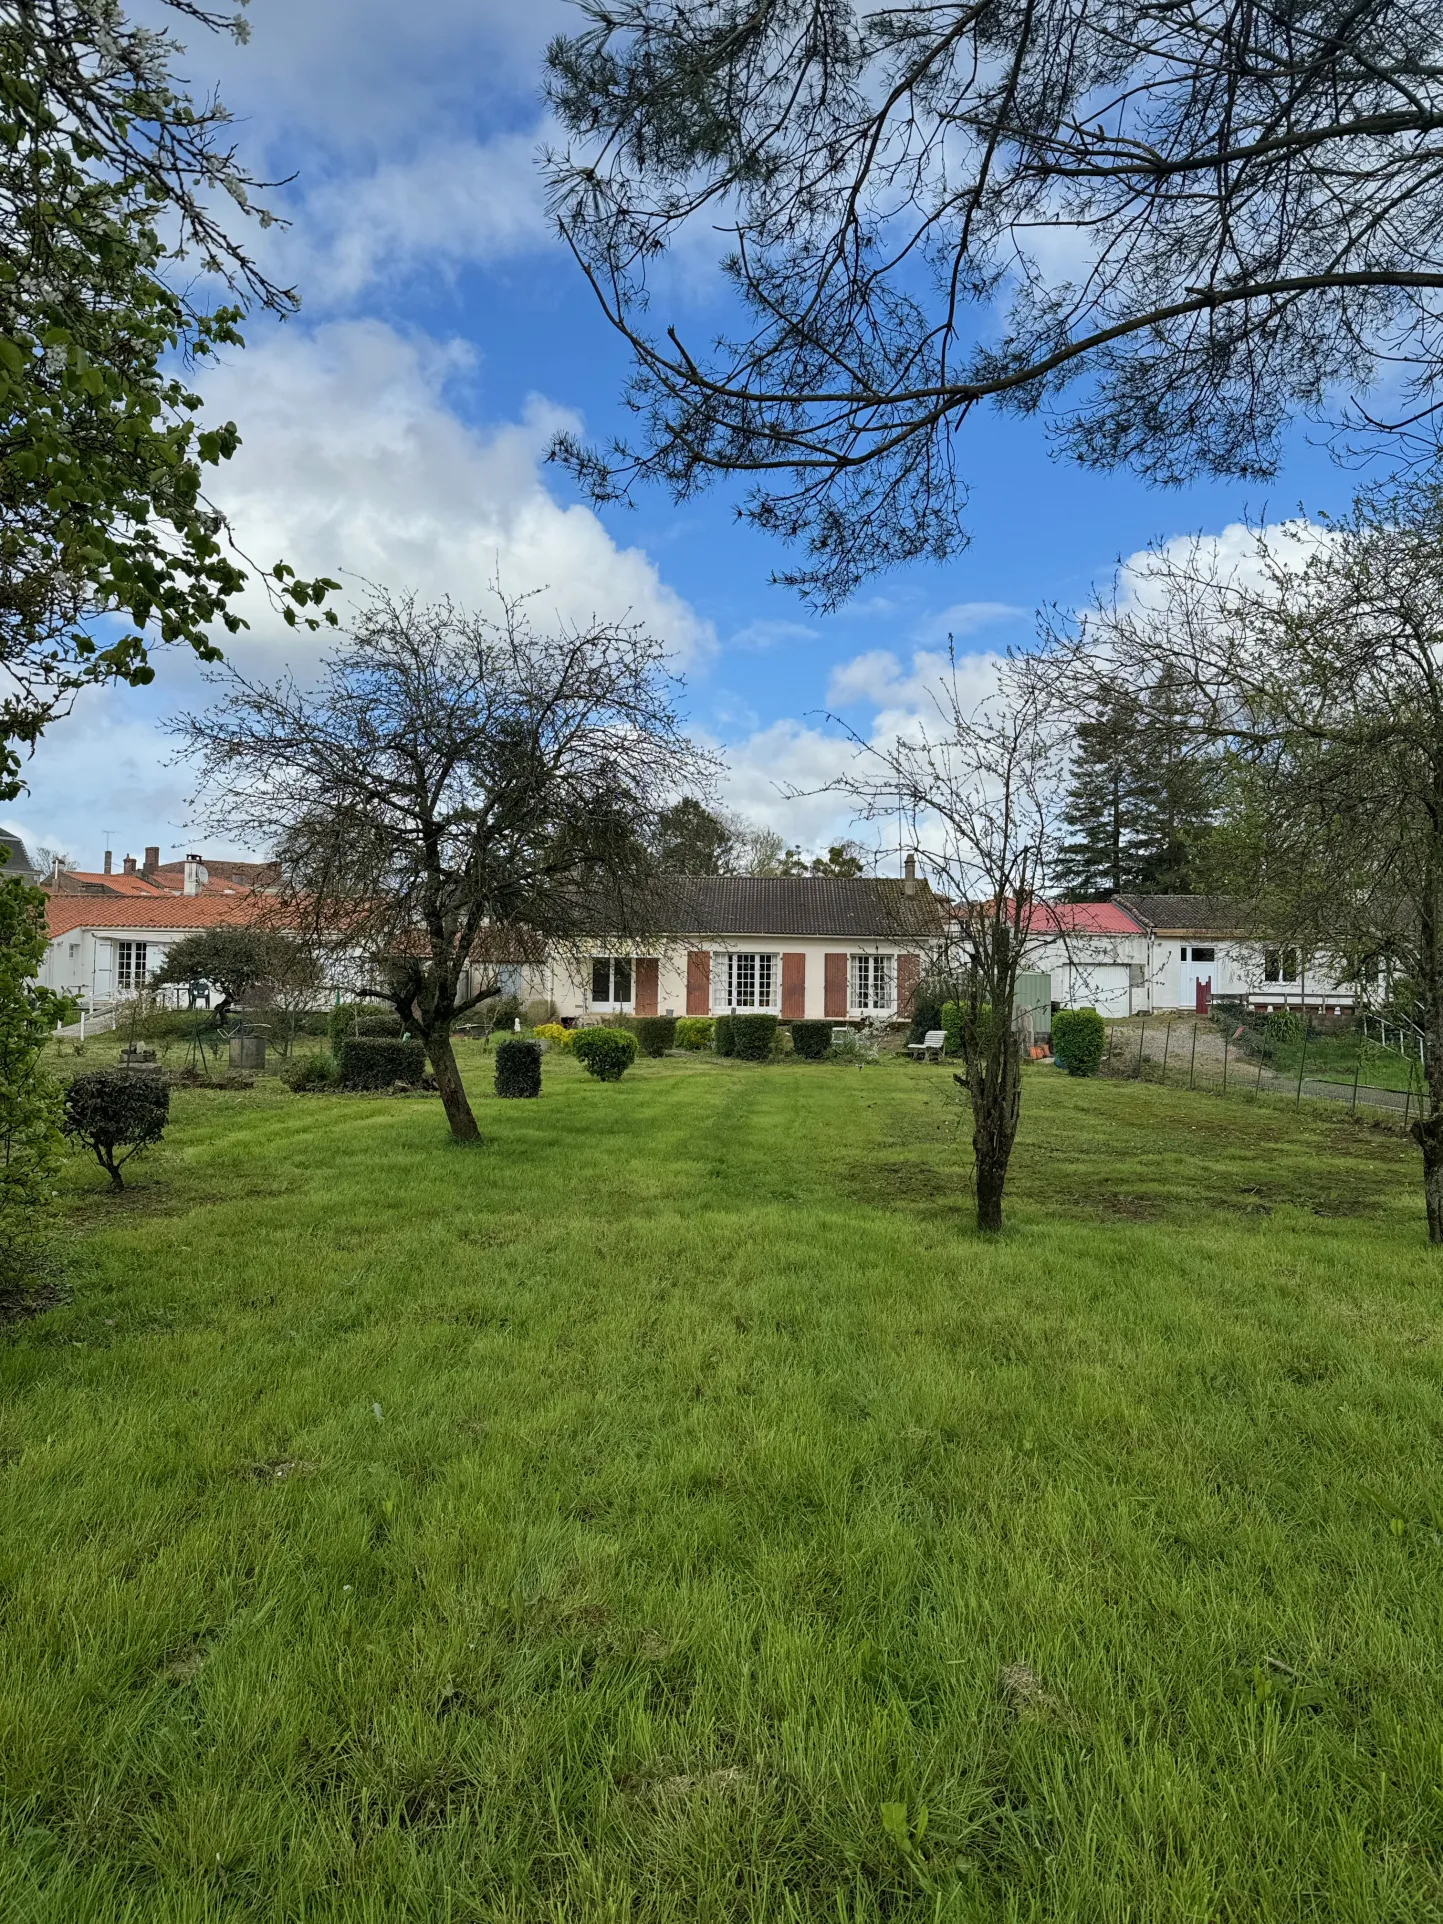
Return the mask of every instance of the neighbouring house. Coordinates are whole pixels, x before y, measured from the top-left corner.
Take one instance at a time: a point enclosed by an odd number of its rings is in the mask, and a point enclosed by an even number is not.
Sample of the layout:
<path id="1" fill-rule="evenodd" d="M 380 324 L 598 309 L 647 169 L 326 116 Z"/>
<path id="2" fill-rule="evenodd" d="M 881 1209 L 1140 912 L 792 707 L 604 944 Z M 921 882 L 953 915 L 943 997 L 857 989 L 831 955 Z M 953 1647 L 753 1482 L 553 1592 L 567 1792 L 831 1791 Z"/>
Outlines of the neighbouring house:
<path id="1" fill-rule="evenodd" d="M 46 913 L 50 940 L 39 978 L 43 986 L 74 996 L 92 1012 L 139 992 L 162 963 L 171 945 L 185 937 L 223 924 L 253 920 L 262 908 L 262 898 L 239 893 L 231 897 L 78 892 L 50 893 Z"/>
<path id="2" fill-rule="evenodd" d="M 4 852 L 0 864 L 0 880 L 18 879 L 33 885 L 42 881 L 41 873 L 21 837 L 6 831 L 0 831 L 0 852 Z"/>
<path id="3" fill-rule="evenodd" d="M 927 964 L 940 945 L 943 927 L 938 901 L 910 861 L 902 878 L 764 877 L 669 877 L 662 887 L 664 938 L 638 942 L 602 939 L 551 951 L 544 962 L 520 964 L 503 973 L 503 986 L 519 995 L 550 1000 L 564 1020 L 615 1014 L 703 1015 L 766 1010 L 786 1019 L 906 1018 Z"/>
<path id="4" fill-rule="evenodd" d="M 1115 902 L 1099 903 L 1039 903 L 1031 921 L 1027 966 L 1051 975 L 1053 1006 L 1065 1009 L 1091 1007 L 1108 1018 L 1127 1017 L 1147 1008 L 1147 937 L 1138 922 Z"/>
<path id="5" fill-rule="evenodd" d="M 1241 999 L 1260 1012 L 1285 1007 L 1325 1014 L 1343 1014 L 1355 1008 L 1357 986 L 1346 979 L 1346 966 L 1335 956 L 1307 953 L 1288 943 L 1270 944 L 1247 929 L 1239 903 L 1220 896 L 1148 896 L 1131 894 L 1114 897 L 1114 904 L 1135 922 L 1143 938 L 1147 1010 L 1193 1010 L 1205 1013 L 1213 998 Z"/>

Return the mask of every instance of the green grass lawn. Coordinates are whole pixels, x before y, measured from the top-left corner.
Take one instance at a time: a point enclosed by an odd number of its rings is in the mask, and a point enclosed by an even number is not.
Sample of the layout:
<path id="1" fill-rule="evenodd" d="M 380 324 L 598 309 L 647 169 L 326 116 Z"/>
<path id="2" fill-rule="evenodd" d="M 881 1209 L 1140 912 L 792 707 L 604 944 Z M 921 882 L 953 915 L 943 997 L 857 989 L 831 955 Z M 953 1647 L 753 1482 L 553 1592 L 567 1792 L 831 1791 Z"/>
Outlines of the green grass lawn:
<path id="1" fill-rule="evenodd" d="M 1440 1258 L 1425 1246 L 1415 1152 L 1396 1135 L 1338 1115 L 1030 1072 L 1009 1231 L 986 1243 L 972 1229 L 956 1093 L 947 1069 L 660 1060 L 603 1086 L 553 1054 L 541 1102 L 496 1102 L 471 1056 L 485 1147 L 452 1149 L 435 1101 L 180 1093 L 168 1142 L 113 1199 L 96 1169 L 72 1168 L 73 1301 L 0 1333 L 0 1910 L 6 1924 L 202 1924 L 202 1920 L 1054 1920 L 1411 1920 L 1443 1917 L 1443 1803 Z"/>

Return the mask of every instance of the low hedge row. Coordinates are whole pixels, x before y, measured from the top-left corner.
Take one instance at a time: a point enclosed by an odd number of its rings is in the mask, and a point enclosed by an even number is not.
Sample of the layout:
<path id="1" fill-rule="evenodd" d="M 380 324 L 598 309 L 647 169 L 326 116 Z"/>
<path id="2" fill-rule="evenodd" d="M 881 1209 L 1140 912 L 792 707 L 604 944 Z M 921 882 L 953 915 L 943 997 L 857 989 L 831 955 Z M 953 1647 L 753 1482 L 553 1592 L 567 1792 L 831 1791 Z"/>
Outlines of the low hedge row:
<path id="1" fill-rule="evenodd" d="M 402 1034 L 402 1024 L 395 1012 L 374 1003 L 339 1003 L 332 1009 L 327 1020 L 327 1032 L 333 1053 L 338 1053 L 341 1045 L 347 1039 L 378 1037 L 399 1038 Z"/>
<path id="2" fill-rule="evenodd" d="M 832 1048 L 832 1022 L 824 1020 L 794 1020 L 790 1026 L 794 1054 L 805 1060 L 822 1060 Z"/>
<path id="3" fill-rule="evenodd" d="M 711 1017 L 684 1017 L 676 1020 L 675 1045 L 681 1049 L 695 1051 L 708 1050 L 713 1047 L 714 1023 Z"/>
<path id="4" fill-rule="evenodd" d="M 778 1030 L 778 1017 L 772 1014 L 753 1013 L 732 1015 L 732 1052 L 738 1059 L 752 1061 L 770 1060 Z"/>
<path id="5" fill-rule="evenodd" d="M 399 1083 L 419 1087 L 425 1070 L 425 1051 L 421 1042 L 414 1039 L 351 1036 L 343 1039 L 335 1051 L 338 1081 L 341 1087 L 351 1090 L 380 1089 Z"/>

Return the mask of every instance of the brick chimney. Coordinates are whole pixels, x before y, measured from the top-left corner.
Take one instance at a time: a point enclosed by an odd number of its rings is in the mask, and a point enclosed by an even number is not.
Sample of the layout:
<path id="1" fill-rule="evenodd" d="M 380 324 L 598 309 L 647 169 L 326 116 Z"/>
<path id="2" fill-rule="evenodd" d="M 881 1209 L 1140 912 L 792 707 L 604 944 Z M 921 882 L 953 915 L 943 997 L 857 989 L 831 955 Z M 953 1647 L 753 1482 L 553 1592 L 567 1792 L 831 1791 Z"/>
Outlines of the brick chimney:
<path id="1" fill-rule="evenodd" d="M 112 873 L 113 861 L 113 855 L 111 850 L 107 849 L 104 853 L 103 860 L 103 872 L 108 875 Z"/>
<path id="2" fill-rule="evenodd" d="M 148 874 L 158 868 L 160 864 L 160 849 L 158 845 L 149 845 L 145 850 L 142 872 Z"/>
<path id="3" fill-rule="evenodd" d="M 917 892 L 917 877 L 915 856 L 909 853 L 904 860 L 904 888 L 903 892 L 905 896 L 915 896 Z"/>
<path id="4" fill-rule="evenodd" d="M 123 858 L 123 873 L 127 876 L 135 876 L 137 866 L 135 859 L 132 855 L 128 854 Z"/>
<path id="5" fill-rule="evenodd" d="M 191 853 L 186 856 L 184 863 L 183 893 L 187 896 L 195 896 L 200 894 L 208 880 L 208 873 L 198 854 Z"/>

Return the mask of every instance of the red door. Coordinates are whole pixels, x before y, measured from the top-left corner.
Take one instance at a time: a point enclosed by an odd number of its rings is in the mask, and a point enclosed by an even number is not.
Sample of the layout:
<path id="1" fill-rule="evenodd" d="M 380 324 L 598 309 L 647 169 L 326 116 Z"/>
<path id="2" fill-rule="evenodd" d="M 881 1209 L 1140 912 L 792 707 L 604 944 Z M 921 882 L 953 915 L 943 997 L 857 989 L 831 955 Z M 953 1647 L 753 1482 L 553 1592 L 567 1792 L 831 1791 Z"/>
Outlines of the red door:
<path id="1" fill-rule="evenodd" d="M 1212 983 L 1210 975 L 1207 979 L 1197 979 L 1195 987 L 1195 1010 L 1197 1014 L 1205 1016 L 1209 1015 L 1212 989 Z"/>

